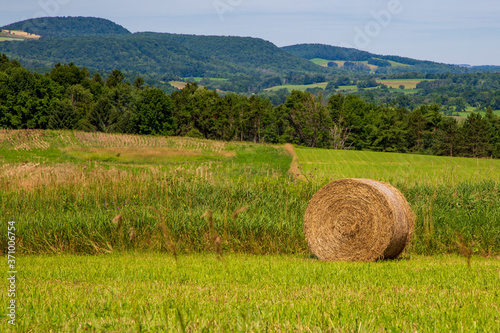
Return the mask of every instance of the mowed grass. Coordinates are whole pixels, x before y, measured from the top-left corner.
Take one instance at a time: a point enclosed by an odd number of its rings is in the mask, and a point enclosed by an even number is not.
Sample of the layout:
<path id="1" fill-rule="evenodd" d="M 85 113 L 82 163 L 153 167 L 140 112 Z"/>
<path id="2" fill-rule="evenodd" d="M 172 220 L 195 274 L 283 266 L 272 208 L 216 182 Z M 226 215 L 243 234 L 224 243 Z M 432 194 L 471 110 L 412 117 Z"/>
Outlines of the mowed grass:
<path id="1" fill-rule="evenodd" d="M 168 83 L 175 88 L 180 89 L 178 90 L 182 90 L 187 84 L 187 82 L 181 81 L 169 81 Z"/>
<path id="2" fill-rule="evenodd" d="M 464 259 L 456 256 L 439 256 L 433 257 L 411 256 L 395 261 L 371 263 L 325 263 L 299 256 L 256 256 L 241 254 L 224 255 L 220 260 L 215 254 L 198 254 L 178 257 L 177 262 L 171 255 L 159 253 L 129 252 L 118 255 L 86 256 L 23 256 L 18 258 L 18 302 L 16 328 L 8 327 L 5 312 L 0 313 L 2 331 L 41 332 L 264 332 L 498 332 L 500 328 L 500 261 L 495 259 L 473 258 L 469 268 Z M 0 293 L 0 303 L 7 304 L 7 292 Z M 0 287 L 7 291 L 7 279 L 1 279 Z"/>
<path id="3" fill-rule="evenodd" d="M 474 183 L 491 180 L 500 182 L 500 160 L 488 159 L 476 159 L 449 157 L 396 153 L 389 153 L 366 151 L 344 150 L 312 149 L 297 147 L 295 150 L 305 174 L 311 173 L 317 178 L 325 177 L 330 179 L 349 178 L 367 178 L 394 183 L 402 183 L 418 185 L 424 184 L 431 185 L 454 185 L 465 182 Z"/>

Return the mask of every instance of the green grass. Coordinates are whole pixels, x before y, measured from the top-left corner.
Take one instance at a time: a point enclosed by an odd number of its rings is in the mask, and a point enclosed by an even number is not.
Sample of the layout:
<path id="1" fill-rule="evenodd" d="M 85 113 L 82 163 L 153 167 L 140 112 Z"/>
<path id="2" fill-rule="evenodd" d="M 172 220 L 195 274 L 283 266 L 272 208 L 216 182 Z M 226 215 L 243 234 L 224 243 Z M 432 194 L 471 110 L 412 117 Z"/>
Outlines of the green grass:
<path id="1" fill-rule="evenodd" d="M 343 150 L 312 149 L 297 147 L 296 151 L 305 173 L 313 172 L 317 177 L 338 178 L 369 178 L 389 182 L 403 182 L 409 184 L 420 184 L 437 185 L 441 184 L 454 185 L 463 182 L 469 182 L 474 183 L 489 180 L 500 181 L 500 160 L 486 159 L 475 159 L 422 155 L 395 153 L 386 153 L 367 151 Z"/>
<path id="2" fill-rule="evenodd" d="M 500 330 L 500 262 L 497 257 L 500 252 L 500 189 L 498 161 L 441 158 L 428 156 L 296 148 L 299 161 L 309 181 L 294 180 L 288 173 L 292 158 L 279 146 L 191 139 L 62 131 L 0 131 L 0 205 L 2 213 L 1 235 L 7 235 L 7 221 L 16 221 L 17 315 L 16 328 L 8 327 L 5 310 L 0 313 L 0 331 L 35 332 L 199 332 L 279 331 L 316 332 L 455 332 L 466 331 L 495 332 Z M 313 194 L 332 179 L 341 177 L 367 177 L 390 182 L 403 192 L 417 217 L 413 242 L 399 260 L 371 263 L 324 263 L 310 258 L 303 231 L 304 212 Z M 457 235 L 460 231 L 473 255 L 469 267 L 466 258 L 457 256 Z M 9 301 L 6 292 L 0 294 L 0 302 L 5 305 Z M 7 248 L 7 237 L 1 236 L 0 248 Z M 1 279 L 0 288 L 7 290 L 7 279 Z"/>
<path id="3" fill-rule="evenodd" d="M 369 263 L 325 263 L 298 256 L 259 256 L 227 254 L 220 261 L 214 254 L 179 256 L 177 263 L 172 256 L 160 253 L 132 252 L 118 255 L 88 256 L 23 256 L 18 259 L 17 332 L 71 332 L 78 331 L 101 332 L 263 332 L 318 332 L 322 331 L 343 332 L 496 332 L 500 330 L 500 315 L 498 307 L 500 303 L 500 261 L 493 259 L 473 258 L 470 269 L 463 258 L 452 256 L 425 257 L 413 256 L 396 261 Z M 2 331 L 7 331 L 7 319 L 4 310 L 0 315 Z M 7 292 L 0 294 L 0 303 L 7 304 Z M 7 290 L 6 279 L 1 279 L 0 288 Z"/>
<path id="4" fill-rule="evenodd" d="M 478 113 L 482 116 L 484 117 L 486 115 L 486 111 L 476 111 L 476 109 L 472 107 L 467 107 L 467 111 L 465 112 L 455 112 L 452 114 L 457 115 L 457 113 L 459 117 L 467 118 L 472 112 Z M 493 113 L 499 116 L 500 116 L 500 110 L 494 110 Z"/>
<path id="5" fill-rule="evenodd" d="M 321 66 L 325 66 L 330 62 L 332 61 L 330 60 L 323 59 L 319 58 L 313 58 L 315 59 L 310 59 L 310 61 L 317 65 Z"/>
<path id="6" fill-rule="evenodd" d="M 400 91 L 399 87 L 400 85 L 404 85 L 406 89 L 415 89 L 417 84 L 421 82 L 423 80 L 415 79 L 411 79 L 413 80 L 407 79 L 380 79 L 382 80 L 377 80 L 378 83 L 382 83 L 390 88 L 396 88 Z"/>
<path id="7" fill-rule="evenodd" d="M 411 65 L 401 63 L 390 60 L 388 60 L 394 68 L 395 67 L 410 67 Z"/>
<path id="8" fill-rule="evenodd" d="M 174 242 L 179 253 L 205 252 L 213 250 L 212 231 L 218 231 L 223 251 L 259 254 L 307 254 L 308 250 L 303 231 L 304 212 L 313 194 L 332 179 L 347 177 L 365 177 L 390 182 L 404 193 L 417 216 L 417 228 L 414 241 L 407 252 L 418 254 L 458 253 L 456 242 L 458 232 L 463 234 L 467 242 L 474 243 L 474 253 L 486 256 L 500 254 L 500 186 L 497 160 L 458 159 L 430 156 L 296 148 L 297 155 L 310 182 L 293 179 L 288 172 L 292 159 L 282 147 L 249 143 L 232 143 L 186 138 L 172 138 L 63 131 L 2 131 L 0 136 L 0 205 L 5 221 L 14 220 L 19 224 L 20 253 L 77 253 L 96 254 L 133 250 L 172 251 L 170 244 Z M 207 210 L 213 211 L 213 228 L 205 217 Z M 148 207 L 158 209 L 164 215 L 165 227 L 160 217 Z M 5 248 L 7 238 L 0 238 L 1 247 Z M 242 208 L 246 209 L 236 217 L 232 214 Z M 123 216 L 120 222 L 112 222 L 117 215 Z M 6 225 L 2 223 L 0 231 L 5 233 Z"/>

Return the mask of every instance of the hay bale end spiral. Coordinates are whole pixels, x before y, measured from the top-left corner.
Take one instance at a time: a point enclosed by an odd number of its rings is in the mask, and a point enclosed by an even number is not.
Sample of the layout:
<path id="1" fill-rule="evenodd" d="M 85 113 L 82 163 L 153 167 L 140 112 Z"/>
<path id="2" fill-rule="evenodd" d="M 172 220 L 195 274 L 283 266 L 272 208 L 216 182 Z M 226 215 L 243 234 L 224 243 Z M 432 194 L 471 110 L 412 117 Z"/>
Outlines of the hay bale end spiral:
<path id="1" fill-rule="evenodd" d="M 322 261 L 373 261 L 383 259 L 395 259 L 409 243 L 414 232 L 415 218 L 410 206 L 400 191 L 388 184 L 368 179 L 341 179 L 330 183 L 319 190 L 312 198 L 306 210 L 304 231 L 310 250 Z"/>

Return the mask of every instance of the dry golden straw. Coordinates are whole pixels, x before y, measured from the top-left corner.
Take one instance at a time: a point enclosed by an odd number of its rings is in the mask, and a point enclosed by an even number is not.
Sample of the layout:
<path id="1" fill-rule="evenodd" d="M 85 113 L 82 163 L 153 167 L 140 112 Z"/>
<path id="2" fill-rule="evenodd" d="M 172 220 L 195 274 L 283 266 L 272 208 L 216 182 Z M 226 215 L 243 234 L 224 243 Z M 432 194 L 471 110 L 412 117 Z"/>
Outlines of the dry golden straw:
<path id="1" fill-rule="evenodd" d="M 412 237 L 415 222 L 414 215 L 408 203 L 400 191 L 388 184 L 368 179 L 342 179 L 330 183 L 322 188 L 312 197 L 305 214 L 305 235 L 311 251 L 322 261 L 371 261 L 396 258 L 404 249 Z"/>

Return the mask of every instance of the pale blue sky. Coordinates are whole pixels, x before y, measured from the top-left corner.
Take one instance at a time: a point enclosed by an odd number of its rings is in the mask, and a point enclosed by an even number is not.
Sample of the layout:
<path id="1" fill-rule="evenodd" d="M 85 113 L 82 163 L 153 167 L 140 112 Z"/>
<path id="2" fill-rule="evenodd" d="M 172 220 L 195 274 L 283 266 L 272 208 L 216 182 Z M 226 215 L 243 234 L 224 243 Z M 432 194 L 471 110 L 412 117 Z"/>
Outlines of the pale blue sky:
<path id="1" fill-rule="evenodd" d="M 500 65 L 500 1 L 496 0 L 397 0 L 354 0 L 349 2 L 344 0 L 266 0 L 185 0 L 181 1 L 163 0 L 133 1 L 129 0 L 4 0 L 0 14 L 0 26 L 30 18 L 42 16 L 90 16 L 106 18 L 124 26 L 132 32 L 147 31 L 179 33 L 260 37 L 281 46 L 303 43 L 320 43 L 332 45 L 353 47 L 376 53 L 405 56 L 414 58 L 455 64 L 490 65 Z"/>

